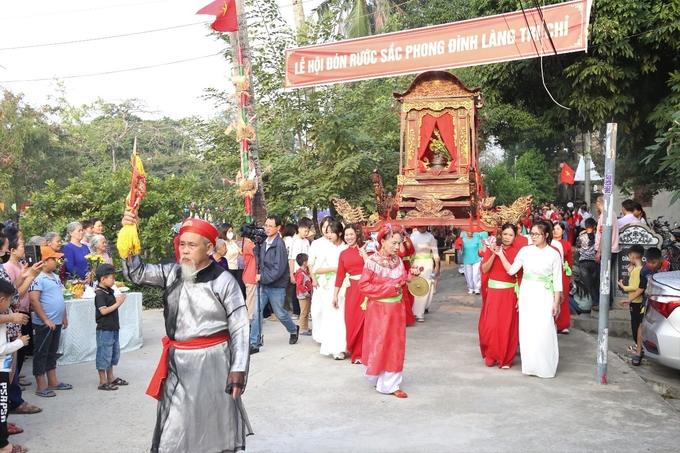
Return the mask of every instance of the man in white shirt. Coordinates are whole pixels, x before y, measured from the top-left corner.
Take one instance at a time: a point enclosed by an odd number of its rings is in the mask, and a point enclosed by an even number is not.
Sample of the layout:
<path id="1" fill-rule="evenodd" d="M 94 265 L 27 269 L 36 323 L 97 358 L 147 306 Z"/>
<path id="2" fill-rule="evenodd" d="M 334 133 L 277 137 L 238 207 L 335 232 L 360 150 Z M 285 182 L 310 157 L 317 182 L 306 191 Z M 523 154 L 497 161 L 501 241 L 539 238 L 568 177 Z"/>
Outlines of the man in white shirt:
<path id="1" fill-rule="evenodd" d="M 620 229 L 629 224 L 636 223 L 640 223 L 639 219 L 634 214 L 635 203 L 632 199 L 627 199 L 622 202 L 622 210 L 623 216 L 617 220 L 619 230 Z"/>
<path id="2" fill-rule="evenodd" d="M 298 231 L 296 235 L 294 235 L 291 244 L 288 257 L 290 270 L 290 280 L 292 284 L 295 284 L 295 272 L 300 268 L 296 261 L 297 255 L 301 253 L 308 254 L 310 245 L 308 238 L 307 240 L 312 223 L 311 219 L 307 218 L 300 218 L 297 223 Z"/>
<path id="3" fill-rule="evenodd" d="M 583 204 L 580 209 L 579 216 L 580 214 L 581 219 L 578 225 L 581 229 L 585 229 L 585 220 L 594 216 L 588 211 L 588 206 L 585 204 Z"/>

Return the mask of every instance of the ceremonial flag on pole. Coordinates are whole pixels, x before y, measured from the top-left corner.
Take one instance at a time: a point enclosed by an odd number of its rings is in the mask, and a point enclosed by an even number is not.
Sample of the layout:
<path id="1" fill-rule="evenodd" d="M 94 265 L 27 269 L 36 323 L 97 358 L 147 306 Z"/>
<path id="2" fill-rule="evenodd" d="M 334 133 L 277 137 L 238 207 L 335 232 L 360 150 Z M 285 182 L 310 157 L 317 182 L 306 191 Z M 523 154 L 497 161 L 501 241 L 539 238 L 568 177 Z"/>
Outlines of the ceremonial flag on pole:
<path id="1" fill-rule="evenodd" d="M 196 13 L 198 15 L 212 15 L 216 16 L 216 20 L 212 23 L 211 28 L 216 31 L 225 32 L 235 32 L 238 30 L 238 26 L 235 0 L 216 0 L 203 8 Z"/>
<path id="2" fill-rule="evenodd" d="M 565 162 L 564 161 L 562 168 L 561 174 L 560 177 L 560 181 L 569 184 L 573 185 L 574 184 L 574 180 L 575 174 L 573 169 Z"/>

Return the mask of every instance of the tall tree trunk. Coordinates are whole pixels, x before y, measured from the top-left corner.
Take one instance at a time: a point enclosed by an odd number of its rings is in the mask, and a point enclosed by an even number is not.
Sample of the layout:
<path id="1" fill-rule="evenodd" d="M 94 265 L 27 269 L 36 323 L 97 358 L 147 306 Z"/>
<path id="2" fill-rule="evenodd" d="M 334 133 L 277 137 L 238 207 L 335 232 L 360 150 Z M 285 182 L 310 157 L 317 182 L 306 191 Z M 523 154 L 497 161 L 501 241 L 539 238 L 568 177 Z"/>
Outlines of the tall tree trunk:
<path id="1" fill-rule="evenodd" d="M 249 144 L 249 159 L 253 164 L 256 171 L 257 191 L 252 199 L 252 211 L 253 221 L 259 225 L 263 224 L 267 215 L 266 203 L 263 188 L 261 167 L 259 157 L 259 149 L 257 137 L 257 125 L 256 121 L 253 125 L 255 132 L 256 139 Z M 247 66 L 250 62 L 250 49 L 248 35 L 247 18 L 245 13 L 244 0 L 236 0 L 236 8 L 239 27 L 238 31 L 229 33 L 234 67 L 237 68 L 238 64 L 238 48 L 240 44 L 244 60 Z M 255 106 L 255 100 L 253 84 L 252 72 L 249 73 L 250 85 L 248 92 L 251 105 Z"/>
<path id="2" fill-rule="evenodd" d="M 293 10 L 296 30 L 299 34 L 305 23 L 305 17 L 303 5 L 301 0 L 292 0 Z"/>

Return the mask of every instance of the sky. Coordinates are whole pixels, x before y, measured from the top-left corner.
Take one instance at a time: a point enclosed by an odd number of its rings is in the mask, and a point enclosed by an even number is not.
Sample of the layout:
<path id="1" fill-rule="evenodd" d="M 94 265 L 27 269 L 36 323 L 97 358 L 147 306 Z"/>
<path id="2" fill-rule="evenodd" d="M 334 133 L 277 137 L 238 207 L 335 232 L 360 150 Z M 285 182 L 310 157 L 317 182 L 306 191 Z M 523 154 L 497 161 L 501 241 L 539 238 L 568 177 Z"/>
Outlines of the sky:
<path id="1" fill-rule="evenodd" d="M 196 16 L 196 12 L 212 0 L 68 0 L 50 1 L 42 0 L 22 1 L 0 0 L 0 87 L 23 94 L 28 102 L 35 105 L 49 104 L 49 97 L 56 94 L 57 78 L 64 83 L 67 101 L 75 105 L 89 104 L 100 97 L 113 103 L 134 97 L 145 101 L 149 110 L 157 112 L 154 116 L 167 116 L 175 119 L 195 115 L 209 117 L 217 113 L 212 101 L 199 99 L 206 88 L 230 89 L 231 66 L 219 54 L 226 46 L 212 37 L 206 24 L 213 16 Z M 89 77 L 66 79 L 60 77 L 97 73 L 169 63 L 188 59 L 192 61 L 141 70 Z M 104 37 L 160 29 L 170 27 L 178 28 L 118 38 L 51 46 L 47 44 Z M 292 25 L 291 0 L 277 0 L 282 16 Z M 306 15 L 320 0 L 303 0 Z M 42 46 L 19 49 L 6 48 L 41 45 Z M 31 79 L 50 79 L 46 81 L 28 82 Z"/>

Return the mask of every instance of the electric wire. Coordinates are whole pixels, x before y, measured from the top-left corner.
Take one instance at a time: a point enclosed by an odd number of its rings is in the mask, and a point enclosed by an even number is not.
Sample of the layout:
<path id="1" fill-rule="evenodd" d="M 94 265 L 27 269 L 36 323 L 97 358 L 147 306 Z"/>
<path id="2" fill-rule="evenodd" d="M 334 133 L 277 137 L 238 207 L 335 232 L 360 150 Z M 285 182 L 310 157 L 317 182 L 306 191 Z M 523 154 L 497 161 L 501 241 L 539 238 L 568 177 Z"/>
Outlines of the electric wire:
<path id="1" fill-rule="evenodd" d="M 149 69 L 188 62 L 217 56 L 222 54 L 222 52 L 212 54 L 179 60 L 157 64 L 125 69 L 113 70 L 87 74 L 71 75 L 56 77 L 14 80 L 8 80 L 0 81 L 0 83 L 12 83 L 35 82 L 68 79 L 72 79 L 90 77 L 107 75 Z"/>
<path id="2" fill-rule="evenodd" d="M 0 48 L 0 51 L 15 50 L 63 45 L 87 42 L 120 38 L 164 31 L 188 27 L 198 25 L 204 25 L 212 22 L 196 22 L 194 23 L 167 27 L 149 30 L 102 37 L 88 38 L 77 40 L 48 43 Z"/>
<path id="3" fill-rule="evenodd" d="M 58 15 L 82 12 L 95 11 L 133 6 L 137 6 L 150 4 L 161 3 L 166 3 L 173 0 L 154 0 L 152 1 L 144 2 L 132 3 L 117 5 L 112 5 L 90 8 L 83 9 L 62 11 L 58 11 L 42 13 L 32 13 L 28 15 L 4 17 L 0 17 L 0 21 L 9 20 L 40 17 L 45 16 Z"/>

